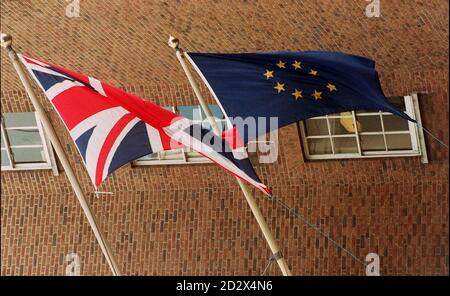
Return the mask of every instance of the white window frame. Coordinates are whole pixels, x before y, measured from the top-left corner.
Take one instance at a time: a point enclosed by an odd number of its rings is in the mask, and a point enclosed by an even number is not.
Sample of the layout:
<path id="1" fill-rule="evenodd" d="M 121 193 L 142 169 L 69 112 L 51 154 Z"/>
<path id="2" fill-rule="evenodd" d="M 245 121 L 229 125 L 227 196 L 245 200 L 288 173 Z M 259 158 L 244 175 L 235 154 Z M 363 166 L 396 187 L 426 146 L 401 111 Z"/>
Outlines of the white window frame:
<path id="1" fill-rule="evenodd" d="M 36 112 L 29 112 L 34 114 L 36 122 L 36 126 L 5 127 L 2 115 L 0 126 L 1 128 L 1 136 L 6 147 L 1 147 L 1 150 L 5 150 L 9 161 L 9 165 L 1 165 L 1 171 L 9 171 L 32 170 L 42 170 L 51 169 L 54 175 L 59 175 L 53 150 L 50 142 L 44 131 L 42 124 L 38 117 Z M 14 163 L 11 149 L 15 147 L 10 145 L 9 140 L 7 136 L 7 130 L 18 130 L 16 129 L 27 130 L 38 130 L 41 139 L 42 145 L 20 145 L 21 148 L 42 148 L 44 153 L 45 162 L 39 163 Z"/>
<path id="2" fill-rule="evenodd" d="M 138 159 L 132 162 L 134 166 L 140 166 L 163 165 L 174 165 L 197 164 L 209 164 L 213 162 L 211 160 L 199 154 L 188 147 L 183 148 L 165 151 L 157 152 L 158 159 Z M 165 159 L 165 157 L 169 151 L 173 152 L 177 151 L 181 154 L 181 158 L 177 159 Z M 199 124 L 204 123 L 207 118 L 203 113 L 199 105 L 190 105 L 193 106 L 198 106 L 200 109 L 200 120 L 193 120 L 193 122 Z M 171 106 L 169 110 L 175 113 L 179 113 L 176 106 Z M 223 122 L 224 126 L 227 126 L 227 122 L 226 119 L 215 120 L 218 122 Z M 197 156 L 190 156 L 189 153 L 193 153 Z"/>
<path id="3" fill-rule="evenodd" d="M 382 132 L 359 132 L 356 128 L 354 134 L 331 135 L 329 119 L 337 118 L 335 119 L 343 118 L 340 116 L 326 115 L 324 116 L 314 117 L 317 119 L 326 119 L 327 121 L 329 135 L 313 136 L 307 136 L 305 125 L 303 121 L 300 122 L 301 137 L 306 159 L 311 160 L 343 159 L 356 158 L 397 157 L 403 157 L 422 156 L 422 163 L 428 163 L 424 139 L 422 130 L 414 123 L 408 121 L 409 131 L 400 132 L 398 131 L 386 131 L 381 117 Z M 411 136 L 412 150 L 381 151 L 362 151 L 360 143 L 360 135 L 380 135 L 381 133 L 384 137 L 390 134 L 408 134 Z M 356 137 L 358 153 L 334 153 L 334 143 L 333 138 L 342 138 L 345 137 Z M 330 139 L 332 152 L 331 154 L 311 154 L 309 150 L 308 139 L 312 139 L 315 138 L 326 138 Z M 410 117 L 421 123 L 420 113 L 418 103 L 417 94 L 413 94 L 408 96 L 403 96 L 405 102 L 406 112 Z M 377 112 L 371 112 L 359 113 L 358 116 L 379 115 L 379 116 L 392 114 L 393 113 L 379 111 Z M 355 124 L 356 121 L 356 113 L 352 111 L 350 116 Z"/>

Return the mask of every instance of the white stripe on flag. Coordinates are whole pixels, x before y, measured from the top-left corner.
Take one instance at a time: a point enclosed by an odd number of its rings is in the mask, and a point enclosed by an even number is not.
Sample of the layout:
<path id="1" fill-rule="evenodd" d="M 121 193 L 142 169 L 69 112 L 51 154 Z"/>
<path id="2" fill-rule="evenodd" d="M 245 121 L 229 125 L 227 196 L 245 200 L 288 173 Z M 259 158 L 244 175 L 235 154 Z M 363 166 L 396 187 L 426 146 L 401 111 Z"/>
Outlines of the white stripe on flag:
<path id="1" fill-rule="evenodd" d="M 153 127 L 148 124 L 145 124 L 149 140 L 151 148 L 153 153 L 157 152 L 162 151 L 164 150 L 161 139 L 160 134 L 160 133 L 157 129 Z"/>
<path id="2" fill-rule="evenodd" d="M 113 158 L 118 148 L 122 141 L 131 129 L 140 121 L 138 118 L 134 118 L 134 119 L 130 121 L 120 133 L 113 144 L 110 151 L 109 152 L 103 169 L 102 178 L 102 182 L 107 177 L 109 169 L 110 166 Z"/>
<path id="3" fill-rule="evenodd" d="M 64 91 L 65 91 L 73 87 L 78 86 L 84 87 L 84 85 L 78 82 L 74 82 L 69 80 L 65 80 L 62 82 L 57 83 L 51 87 L 46 91 L 45 92 L 47 96 L 50 101 L 52 100 L 58 95 Z"/>
<path id="4" fill-rule="evenodd" d="M 106 94 L 102 86 L 100 81 L 92 77 L 87 77 L 89 78 L 89 82 L 92 87 L 98 92 L 102 95 L 106 97 Z"/>
<path id="5" fill-rule="evenodd" d="M 99 155 L 105 141 L 111 130 L 122 117 L 129 113 L 123 107 L 115 107 L 113 108 L 107 109 L 97 113 L 82 121 L 70 131 L 70 133 L 74 141 L 88 130 L 95 127 L 91 136 L 88 142 L 85 159 L 86 168 L 94 185 L 95 183 L 96 169 Z"/>

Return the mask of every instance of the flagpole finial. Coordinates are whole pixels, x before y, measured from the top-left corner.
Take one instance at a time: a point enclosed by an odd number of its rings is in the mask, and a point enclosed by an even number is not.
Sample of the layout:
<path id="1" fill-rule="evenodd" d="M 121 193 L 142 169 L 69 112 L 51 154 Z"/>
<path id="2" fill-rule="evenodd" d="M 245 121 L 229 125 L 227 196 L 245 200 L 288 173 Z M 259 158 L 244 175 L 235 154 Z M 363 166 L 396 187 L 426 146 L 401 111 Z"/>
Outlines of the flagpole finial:
<path id="1" fill-rule="evenodd" d="M 179 46 L 179 40 L 176 38 L 172 36 L 169 36 L 168 45 L 172 48 L 177 49 Z"/>
<path id="2" fill-rule="evenodd" d="M 12 36 L 8 34 L 2 33 L 1 34 L 1 47 L 6 48 L 10 48 L 12 43 Z"/>

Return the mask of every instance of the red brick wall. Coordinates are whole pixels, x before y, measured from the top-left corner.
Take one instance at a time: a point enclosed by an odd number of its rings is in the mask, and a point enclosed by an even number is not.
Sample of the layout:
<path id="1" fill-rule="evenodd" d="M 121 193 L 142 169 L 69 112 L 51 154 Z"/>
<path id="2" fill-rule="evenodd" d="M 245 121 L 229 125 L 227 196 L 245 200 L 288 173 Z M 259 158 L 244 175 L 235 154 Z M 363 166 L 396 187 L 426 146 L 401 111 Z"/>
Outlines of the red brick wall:
<path id="1" fill-rule="evenodd" d="M 15 47 L 20 51 L 102 79 L 161 105 L 195 104 L 195 99 L 172 52 L 165 45 L 169 32 L 182 39 L 182 46 L 197 51 L 243 51 L 288 49 L 293 50 L 318 49 L 337 50 L 369 56 L 377 60 L 384 92 L 388 95 L 403 95 L 418 91 L 423 124 L 448 144 L 448 9 L 446 1 L 381 1 L 381 19 L 369 19 L 364 14 L 365 1 L 283 1 L 227 2 L 207 1 L 175 2 L 121 1 L 81 1 L 81 16 L 78 20 L 64 17 L 66 1 L 1 1 L 1 30 L 13 34 Z M 426 136 L 426 142 L 430 163 L 423 165 L 418 157 L 317 161 L 304 161 L 296 125 L 282 128 L 280 135 L 280 154 L 276 164 L 256 164 L 256 169 L 263 181 L 273 187 L 274 193 L 362 259 L 371 251 L 381 256 L 381 273 L 394 275 L 417 274 L 448 274 L 448 151 Z M 41 97 L 87 195 L 93 210 L 117 257 L 124 274 L 134 275 L 205 274 L 211 275 L 232 274 L 262 274 L 270 251 L 234 179 L 213 165 L 132 167 L 128 165 L 113 174 L 99 190 L 115 193 L 95 198 L 87 175 L 65 129 L 45 99 Z M 1 173 L 1 274 L 65 274 L 65 255 L 73 251 L 80 255 L 82 274 L 111 274 L 64 174 L 54 177 L 50 171 L 23 171 Z M 300 220 L 290 217 L 260 194 L 255 193 L 259 205 L 277 239 L 294 274 L 364 274 L 363 266 L 341 251 Z M 32 109 L 3 51 L 1 57 L 1 112 L 28 111 Z M 126 42 L 120 41 L 119 36 L 126 36 Z M 274 266 L 272 274 L 280 274 Z"/>

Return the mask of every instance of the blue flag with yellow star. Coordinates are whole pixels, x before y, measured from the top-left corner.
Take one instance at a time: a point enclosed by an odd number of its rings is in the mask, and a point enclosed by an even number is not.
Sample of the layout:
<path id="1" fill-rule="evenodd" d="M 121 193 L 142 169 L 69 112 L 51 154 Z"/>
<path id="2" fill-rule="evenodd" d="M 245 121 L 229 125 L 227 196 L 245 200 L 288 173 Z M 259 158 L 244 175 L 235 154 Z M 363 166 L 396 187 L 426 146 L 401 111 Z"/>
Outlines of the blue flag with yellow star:
<path id="1" fill-rule="evenodd" d="M 383 94 L 374 61 L 367 58 L 336 52 L 310 51 L 308 52 L 282 52 L 260 53 L 225 54 L 203 53 L 186 53 L 186 56 L 209 88 L 225 115 L 232 118 L 239 117 L 244 119 L 249 117 L 258 118 L 256 130 L 248 130 L 241 126 L 235 126 L 245 143 L 274 129 L 302 120 L 323 115 L 355 110 L 379 110 L 389 112 L 414 122 L 414 120 L 391 104 Z M 278 118 L 278 127 L 273 127 L 269 121 L 270 116 Z"/>

